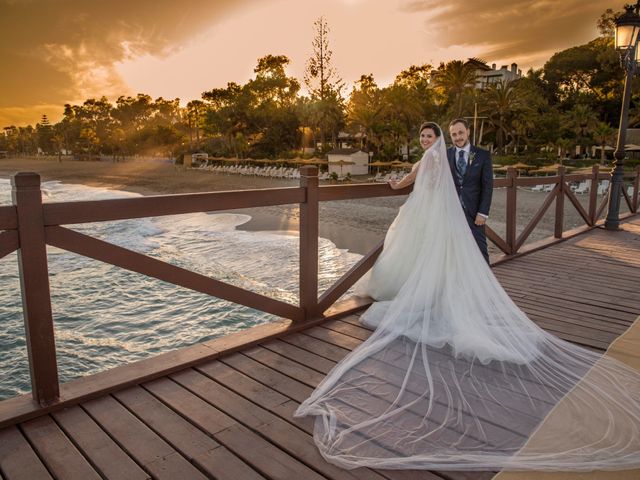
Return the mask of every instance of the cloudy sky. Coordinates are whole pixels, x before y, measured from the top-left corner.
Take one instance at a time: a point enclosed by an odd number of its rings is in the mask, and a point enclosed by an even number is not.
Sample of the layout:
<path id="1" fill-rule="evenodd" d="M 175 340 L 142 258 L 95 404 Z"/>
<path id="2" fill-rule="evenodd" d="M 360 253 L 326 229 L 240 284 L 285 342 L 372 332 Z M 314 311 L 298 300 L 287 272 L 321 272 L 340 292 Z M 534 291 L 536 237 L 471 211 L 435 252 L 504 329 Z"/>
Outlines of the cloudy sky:
<path id="1" fill-rule="evenodd" d="M 587 42 L 597 36 L 596 21 L 606 8 L 620 10 L 624 2 L 605 0 L 362 0 L 0 0 L 0 126 L 34 124 L 46 113 L 54 122 L 60 119 L 64 103 L 81 103 L 87 98 L 105 95 L 113 100 L 120 95 L 147 93 L 153 97 L 180 98 L 183 104 L 211 88 L 224 86 L 230 81 L 244 83 L 251 77 L 257 58 L 267 54 L 282 54 L 291 58 L 288 73 L 302 80 L 306 60 L 311 53 L 314 20 L 323 14 L 330 27 L 330 43 L 336 68 L 349 87 L 361 74 L 372 73 L 380 85 L 389 84 L 398 72 L 413 64 L 431 63 L 477 56 L 497 65 L 516 63 L 524 70 L 541 66 L 555 51 Z"/>

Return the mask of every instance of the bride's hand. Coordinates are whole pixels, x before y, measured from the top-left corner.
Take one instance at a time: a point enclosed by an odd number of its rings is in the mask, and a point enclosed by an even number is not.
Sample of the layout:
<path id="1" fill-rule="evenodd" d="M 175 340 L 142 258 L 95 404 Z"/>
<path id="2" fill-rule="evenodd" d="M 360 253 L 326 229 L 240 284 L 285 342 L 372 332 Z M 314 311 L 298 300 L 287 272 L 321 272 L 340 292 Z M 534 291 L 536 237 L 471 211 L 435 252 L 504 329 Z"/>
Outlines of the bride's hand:
<path id="1" fill-rule="evenodd" d="M 397 186 L 399 182 L 396 180 L 390 180 L 389 179 L 388 184 L 391 188 L 395 190 L 399 188 Z"/>

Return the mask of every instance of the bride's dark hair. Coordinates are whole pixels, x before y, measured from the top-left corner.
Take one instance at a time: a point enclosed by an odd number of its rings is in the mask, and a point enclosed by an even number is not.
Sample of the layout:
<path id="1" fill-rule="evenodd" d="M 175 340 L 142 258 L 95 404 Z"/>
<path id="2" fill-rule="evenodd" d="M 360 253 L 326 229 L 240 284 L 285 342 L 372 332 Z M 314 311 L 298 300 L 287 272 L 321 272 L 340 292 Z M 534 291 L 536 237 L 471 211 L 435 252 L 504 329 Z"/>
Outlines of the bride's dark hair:
<path id="1" fill-rule="evenodd" d="M 430 129 L 435 133 L 436 137 L 440 137 L 441 135 L 441 131 L 438 125 L 432 122 L 423 122 L 420 126 L 419 133 L 420 133 L 425 129 Z"/>

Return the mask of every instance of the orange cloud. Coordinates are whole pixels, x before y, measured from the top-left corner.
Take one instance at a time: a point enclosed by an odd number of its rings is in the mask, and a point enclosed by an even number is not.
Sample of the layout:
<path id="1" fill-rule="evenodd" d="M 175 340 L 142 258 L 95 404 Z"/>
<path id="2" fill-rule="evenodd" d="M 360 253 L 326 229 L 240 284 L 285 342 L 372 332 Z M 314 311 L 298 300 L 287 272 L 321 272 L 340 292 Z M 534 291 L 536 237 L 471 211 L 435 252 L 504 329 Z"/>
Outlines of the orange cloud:
<path id="1" fill-rule="evenodd" d="M 259 0 L 190 0 L 182 2 L 167 0 L 112 0 L 108 1 L 64 0 L 41 1 L 0 1 L 0 63 L 3 67 L 0 82 L 0 125 L 18 122 L 22 115 L 14 112 L 39 109 L 44 104 L 58 104 L 61 110 L 63 103 L 81 101 L 88 97 L 130 93 L 114 67 L 115 63 L 133 56 L 148 54 L 156 56 L 166 55 L 180 48 L 185 40 L 198 34 L 238 8 Z"/>

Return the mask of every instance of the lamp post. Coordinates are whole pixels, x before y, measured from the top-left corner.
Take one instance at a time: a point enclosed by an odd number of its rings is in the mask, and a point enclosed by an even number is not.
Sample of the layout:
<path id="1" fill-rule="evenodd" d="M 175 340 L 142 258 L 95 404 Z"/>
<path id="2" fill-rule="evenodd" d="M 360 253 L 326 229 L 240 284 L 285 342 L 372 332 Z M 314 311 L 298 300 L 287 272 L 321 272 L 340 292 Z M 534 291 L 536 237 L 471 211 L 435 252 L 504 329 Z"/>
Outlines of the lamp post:
<path id="1" fill-rule="evenodd" d="M 618 230 L 620 221 L 619 217 L 620 201 L 623 185 L 623 170 L 625 155 L 626 134 L 628 125 L 628 114 L 630 102 L 632 80 L 637 68 L 638 56 L 638 35 L 640 31 L 640 0 L 637 0 L 636 6 L 625 5 L 625 12 L 616 19 L 615 45 L 620 54 L 622 66 L 625 70 L 625 80 L 617 143 L 614 155 L 614 168 L 611 174 L 611 185 L 609 193 L 609 203 L 607 216 L 605 222 L 605 228 L 609 230 Z"/>

